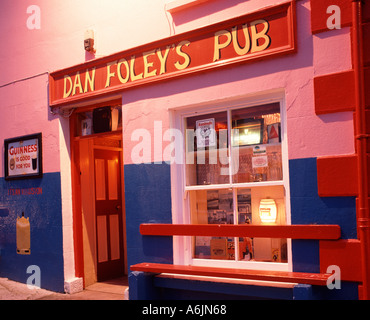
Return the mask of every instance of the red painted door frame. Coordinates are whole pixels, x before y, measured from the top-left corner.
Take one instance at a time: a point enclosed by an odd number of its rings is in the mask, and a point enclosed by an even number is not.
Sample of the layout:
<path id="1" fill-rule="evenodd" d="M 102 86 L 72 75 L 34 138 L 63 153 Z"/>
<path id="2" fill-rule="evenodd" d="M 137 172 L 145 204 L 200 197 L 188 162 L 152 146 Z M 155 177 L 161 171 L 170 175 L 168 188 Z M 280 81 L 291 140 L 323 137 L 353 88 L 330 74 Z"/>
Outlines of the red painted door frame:
<path id="1" fill-rule="evenodd" d="M 75 272 L 75 277 L 84 279 L 84 271 L 83 248 L 83 230 L 82 217 L 80 172 L 81 173 L 79 160 L 80 156 L 79 149 L 79 143 L 76 139 L 77 135 L 76 133 L 77 121 L 77 113 L 72 113 L 69 124 L 70 136 L 70 147 L 71 169 L 72 193 L 73 223 L 73 238 L 74 250 Z M 78 112 L 84 112 L 104 106 L 121 104 L 121 99 L 116 99 L 116 100 L 100 103 L 96 103 L 92 102 L 90 106 L 86 107 L 81 107 Z M 85 280 L 84 283 L 85 288 Z"/>

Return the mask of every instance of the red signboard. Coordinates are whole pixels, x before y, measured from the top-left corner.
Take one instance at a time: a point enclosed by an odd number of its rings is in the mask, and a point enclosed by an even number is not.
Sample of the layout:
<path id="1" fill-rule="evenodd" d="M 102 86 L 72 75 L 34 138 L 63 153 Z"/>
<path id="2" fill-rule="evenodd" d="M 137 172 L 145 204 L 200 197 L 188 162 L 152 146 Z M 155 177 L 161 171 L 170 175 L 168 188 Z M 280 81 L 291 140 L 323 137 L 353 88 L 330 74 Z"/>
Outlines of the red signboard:
<path id="1" fill-rule="evenodd" d="M 138 47 L 59 71 L 50 74 L 50 107 L 67 105 L 85 98 L 97 97 L 126 89 L 131 87 L 169 79 L 211 69 L 273 56 L 295 52 L 295 2 L 291 1 L 283 4 L 265 9 L 200 29 L 178 35 Z"/>

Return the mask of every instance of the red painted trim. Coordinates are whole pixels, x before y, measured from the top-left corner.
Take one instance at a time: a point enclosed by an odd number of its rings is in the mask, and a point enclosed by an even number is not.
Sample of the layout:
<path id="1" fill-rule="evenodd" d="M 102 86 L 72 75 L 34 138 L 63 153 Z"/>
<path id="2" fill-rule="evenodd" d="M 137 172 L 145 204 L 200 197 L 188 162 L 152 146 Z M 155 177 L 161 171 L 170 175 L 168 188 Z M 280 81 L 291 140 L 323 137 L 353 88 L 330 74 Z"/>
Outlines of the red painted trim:
<path id="1" fill-rule="evenodd" d="M 253 225 L 190 225 L 180 224 L 140 224 L 140 233 L 143 235 L 176 236 L 207 236 L 230 237 L 255 237 L 278 238 L 305 239 L 321 239 L 332 240 L 339 239 L 341 235 L 341 231 L 339 225 L 287 225 L 283 226 Z"/>
<path id="2" fill-rule="evenodd" d="M 329 266 L 335 265 L 340 268 L 340 276 L 341 280 L 346 281 L 353 281 L 360 282 L 362 281 L 361 270 L 361 249 L 359 240 L 352 239 L 350 240 L 328 241 L 320 241 L 320 273 L 326 273 Z"/>
<path id="3" fill-rule="evenodd" d="M 50 90 L 50 88 L 53 88 L 55 86 L 54 79 L 49 72 L 48 79 L 49 77 L 49 93 L 48 97 L 49 101 L 49 106 L 51 106 L 52 102 L 55 98 L 54 95 L 54 91 L 52 90 Z"/>
<path id="4" fill-rule="evenodd" d="M 78 137 L 76 140 L 77 113 L 73 113 L 70 119 L 69 130 L 70 128 L 71 162 L 72 197 L 73 215 L 73 236 L 74 248 L 75 270 L 75 276 L 84 279 L 84 265 L 83 232 L 82 209 L 81 199 L 80 158 L 80 151 Z M 94 104 L 84 108 L 81 108 L 80 112 L 89 111 L 96 108 L 108 105 L 120 105 L 122 102 L 120 98 L 115 100 L 111 100 L 107 102 Z"/>
<path id="5" fill-rule="evenodd" d="M 365 88 L 369 88 L 370 86 L 370 60 L 369 61 L 369 67 L 364 68 L 364 86 Z M 364 94 L 365 96 L 365 105 L 366 109 L 370 109 L 370 90 L 365 90 Z M 369 52 L 368 54 L 370 59 L 370 46 L 369 48 Z M 370 43 L 370 38 L 369 41 Z M 370 128 L 370 127 L 366 127 L 369 128 Z"/>
<path id="6" fill-rule="evenodd" d="M 355 196 L 358 194 L 357 177 L 357 155 L 351 155 L 349 156 L 321 157 L 317 159 L 317 169 L 318 191 L 319 197 L 346 196 Z"/>
<path id="7" fill-rule="evenodd" d="M 369 108 L 365 110 L 366 132 L 366 134 L 370 134 L 370 106 L 369 104 Z M 369 152 L 370 154 L 370 140 L 368 137 L 366 140 L 366 136 L 362 137 L 365 138 L 367 147 L 366 149 L 368 154 Z M 357 116 L 356 112 L 354 112 L 353 120 L 354 122 L 354 126 L 356 129 Z M 370 99 L 370 91 L 367 95 L 365 92 L 365 96 L 368 95 Z M 370 165 L 369 159 L 368 161 L 369 165 Z M 365 82 L 365 87 L 366 85 L 366 80 Z M 369 77 L 369 82 L 370 80 L 370 78 Z M 370 104 L 370 100 L 369 99 L 369 102 Z M 370 76 L 370 72 L 369 75 Z M 370 81 L 369 83 L 370 85 Z M 370 188 L 370 185 L 369 186 Z"/>
<path id="8" fill-rule="evenodd" d="M 369 1 L 364 1 L 362 4 L 362 22 L 370 22 L 370 5 Z"/>
<path id="9" fill-rule="evenodd" d="M 366 132 L 365 96 L 364 77 L 364 65 L 362 23 L 362 0 L 353 0 L 352 5 L 353 24 L 352 33 L 353 44 L 352 51 L 354 65 L 355 85 L 355 101 L 356 119 L 355 134 L 356 138 L 357 166 L 358 199 L 357 202 L 357 220 L 358 236 L 361 242 L 361 261 L 363 286 L 361 291 L 361 298 L 365 300 L 370 300 L 370 220 L 369 197 L 369 181 L 368 177 L 369 159 L 367 151 Z"/>
<path id="10" fill-rule="evenodd" d="M 369 22 L 362 25 L 363 39 L 363 62 L 364 66 L 370 66 L 370 22 Z"/>
<path id="11" fill-rule="evenodd" d="M 316 77 L 314 79 L 315 110 L 317 115 L 337 112 L 350 111 L 354 111 L 355 105 L 355 98 L 354 75 L 353 69 L 348 71 Z"/>
<path id="12" fill-rule="evenodd" d="M 73 231 L 74 249 L 75 271 L 75 276 L 84 279 L 84 271 L 83 248 L 83 240 L 81 202 L 81 198 L 80 179 L 79 156 L 79 149 L 74 140 L 74 131 L 76 124 L 76 116 L 77 115 L 73 114 L 70 120 L 70 124 L 71 160 L 71 168 L 72 190 L 73 198 L 72 196 L 73 216 Z"/>
<path id="13" fill-rule="evenodd" d="M 270 281 L 320 285 L 325 286 L 331 274 L 311 273 L 276 271 L 252 270 L 229 268 L 224 268 L 210 267 L 173 265 L 169 264 L 147 263 L 142 263 L 130 266 L 131 271 L 138 271 L 154 273 L 164 273 L 179 274 L 203 276 L 228 278 L 253 280 L 262 281 Z"/>
<path id="14" fill-rule="evenodd" d="M 126 89 L 155 82 L 174 79 L 180 76 L 187 76 L 195 73 L 226 66 L 269 58 L 296 52 L 295 0 L 275 6 L 199 29 L 144 45 L 102 58 L 97 59 L 69 68 L 51 73 L 53 79 L 50 83 L 50 106 L 52 107 L 68 105 L 84 99 L 89 99 L 120 92 Z M 270 21 L 268 33 L 272 40 L 270 46 L 261 51 L 250 52 L 240 55 L 236 53 L 232 42 L 221 51 L 221 55 L 217 61 L 213 62 L 214 54 L 213 46 L 215 33 L 221 30 L 228 30 L 230 35 L 233 27 L 237 25 L 240 32 L 242 25 L 260 19 L 266 19 Z M 152 52 L 147 58 L 149 63 L 154 64 L 150 67 L 146 67 L 149 72 L 156 70 L 156 74 L 140 79 L 129 77 L 126 83 L 121 83 L 117 74 L 117 64 L 112 65 L 111 74 L 116 73 L 111 78 L 107 88 L 107 64 L 125 59 L 135 71 L 136 76 L 145 70 L 143 52 Z M 185 60 L 172 48 L 183 41 L 189 41 L 189 45 L 183 45 L 182 50 L 190 56 L 190 63 L 185 69 L 177 70 L 174 65 L 180 60 Z M 85 92 L 76 87 L 75 94 L 67 92 L 64 99 L 64 76 L 69 76 L 71 80 L 66 80 L 68 90 L 76 81 L 81 84 Z M 168 57 L 166 61 L 165 73 L 159 74 L 162 69 L 159 58 L 152 50 L 162 50 L 162 56 L 168 50 Z M 95 81 L 93 90 L 90 85 L 84 86 L 87 69 L 92 78 L 92 68 L 95 68 Z M 135 57 L 133 64 L 129 62 L 134 55 Z M 123 70 L 122 77 L 127 75 Z M 78 72 L 80 78 L 76 78 Z"/>
<path id="15" fill-rule="evenodd" d="M 311 30 L 312 34 L 329 31 L 331 30 L 327 28 L 327 21 L 331 14 L 327 14 L 327 8 L 331 5 L 337 5 L 341 10 L 341 28 L 349 26 L 352 24 L 351 7 L 351 0 L 310 0 L 311 8 Z"/>
<path id="16" fill-rule="evenodd" d="M 209 0 L 176 0 L 178 1 L 173 1 L 166 4 L 166 10 L 172 14 L 188 9 L 208 1 Z"/>

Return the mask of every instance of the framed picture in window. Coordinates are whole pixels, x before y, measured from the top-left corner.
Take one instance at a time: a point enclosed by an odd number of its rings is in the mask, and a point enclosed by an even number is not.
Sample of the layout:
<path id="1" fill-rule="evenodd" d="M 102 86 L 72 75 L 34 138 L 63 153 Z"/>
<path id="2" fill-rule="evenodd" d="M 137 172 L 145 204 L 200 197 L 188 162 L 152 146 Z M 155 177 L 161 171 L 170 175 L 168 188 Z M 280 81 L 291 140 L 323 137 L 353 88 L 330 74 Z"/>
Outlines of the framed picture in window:
<path id="1" fill-rule="evenodd" d="M 243 146 L 254 145 L 263 143 L 263 133 L 264 119 L 243 119 L 241 120 L 235 120 L 233 128 L 233 146 Z"/>
<path id="2" fill-rule="evenodd" d="M 269 143 L 280 143 L 281 141 L 281 132 L 280 123 L 276 123 L 268 125 L 267 124 L 268 142 Z"/>
<path id="3" fill-rule="evenodd" d="M 43 176 L 42 161 L 42 133 L 8 139 L 4 140 L 4 145 L 5 153 L 4 157 L 5 169 L 5 179 L 8 180 L 35 178 L 39 178 Z"/>

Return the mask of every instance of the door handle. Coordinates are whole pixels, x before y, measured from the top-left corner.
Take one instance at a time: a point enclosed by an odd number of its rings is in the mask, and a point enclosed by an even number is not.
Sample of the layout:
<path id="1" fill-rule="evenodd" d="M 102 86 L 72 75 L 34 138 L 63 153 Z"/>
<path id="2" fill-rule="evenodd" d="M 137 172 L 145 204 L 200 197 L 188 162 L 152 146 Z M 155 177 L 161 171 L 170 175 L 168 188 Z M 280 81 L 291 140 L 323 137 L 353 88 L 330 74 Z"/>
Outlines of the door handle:
<path id="1" fill-rule="evenodd" d="M 120 210 L 121 208 L 120 204 L 119 206 L 118 204 L 116 207 L 116 210 Z"/>

